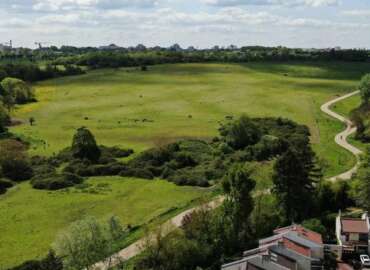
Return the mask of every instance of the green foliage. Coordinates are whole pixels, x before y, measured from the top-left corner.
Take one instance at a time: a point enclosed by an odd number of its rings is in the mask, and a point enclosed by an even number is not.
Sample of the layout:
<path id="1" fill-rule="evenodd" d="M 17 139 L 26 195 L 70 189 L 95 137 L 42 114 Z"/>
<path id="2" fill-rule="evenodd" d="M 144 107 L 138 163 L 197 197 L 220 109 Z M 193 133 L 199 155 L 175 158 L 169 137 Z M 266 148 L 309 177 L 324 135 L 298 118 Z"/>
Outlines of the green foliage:
<path id="1" fill-rule="evenodd" d="M 364 75 L 361 80 L 359 86 L 359 88 L 361 95 L 363 103 L 367 104 L 369 103 L 370 95 L 370 74 L 366 74 L 368 75 Z"/>
<path id="2" fill-rule="evenodd" d="M 314 184 L 309 176 L 310 171 L 305 165 L 304 161 L 296 150 L 292 149 L 288 149 L 282 156 L 278 158 L 275 164 L 274 169 L 273 181 L 274 185 L 273 190 L 279 201 L 281 208 L 285 210 L 286 218 L 289 223 L 293 221 L 298 222 L 310 215 L 310 211 L 312 211 L 313 205 Z"/>
<path id="3" fill-rule="evenodd" d="M 33 89 L 23 81 L 19 79 L 7 77 L 9 78 L 2 79 L 1 84 L 3 91 L 0 95 L 3 96 L 3 101 L 6 105 L 6 106 L 10 108 L 11 107 L 15 104 L 24 104 L 35 100 Z"/>
<path id="4" fill-rule="evenodd" d="M 89 160 L 93 162 L 97 162 L 100 158 L 101 152 L 99 148 L 96 143 L 95 139 L 93 135 L 87 128 L 83 127 L 79 128 L 73 138 L 73 140 L 71 149 L 73 157 L 76 158 L 81 159 L 85 159 Z"/>
<path id="5" fill-rule="evenodd" d="M 38 189 L 56 190 L 61 189 L 83 183 L 83 178 L 77 175 L 68 173 L 64 173 L 62 174 L 53 174 L 45 176 L 41 177 L 43 178 L 37 178 L 40 176 L 36 176 L 32 179 L 31 183 L 33 188 Z"/>
<path id="6" fill-rule="evenodd" d="M 10 122 L 10 118 L 4 107 L 2 102 L 0 100 L 0 134 L 6 131 L 7 130 L 6 127 Z"/>
<path id="7" fill-rule="evenodd" d="M 231 123 L 221 126 L 220 131 L 221 136 L 223 136 L 228 144 L 236 150 L 243 149 L 248 146 L 256 144 L 261 138 L 261 133 L 259 129 L 251 119 L 244 115 L 237 120 Z"/>
<path id="8" fill-rule="evenodd" d="M 229 170 L 222 183 L 223 189 L 226 195 L 226 199 L 224 203 L 225 215 L 229 217 L 232 224 L 232 230 L 235 243 L 238 243 L 239 248 L 245 248 L 251 240 L 250 216 L 254 207 L 254 201 L 251 195 L 251 193 L 255 187 L 256 183 L 251 177 L 251 172 L 246 171 L 242 165 L 234 164 Z"/>
<path id="9" fill-rule="evenodd" d="M 363 160 L 362 159 L 362 164 L 359 170 L 358 175 L 358 185 L 356 191 L 356 198 L 357 204 L 363 208 L 367 211 L 370 211 L 370 147 L 368 147 L 367 150 L 366 154 Z"/>
<path id="10" fill-rule="evenodd" d="M 14 184 L 12 181 L 11 181 L 7 179 L 4 179 L 0 178 L 0 195 L 6 192 L 7 189 L 15 185 Z"/>
<path id="11" fill-rule="evenodd" d="M 84 269 L 91 269 L 92 265 L 97 262 L 105 259 L 111 256 L 114 252 L 116 240 L 124 236 L 124 232 L 117 218 L 111 218 L 105 223 L 101 223 L 92 217 L 86 217 L 86 218 L 71 224 L 67 230 L 58 237 L 54 245 L 58 256 L 62 258 L 65 269 L 77 270 Z"/>
<path id="12" fill-rule="evenodd" d="M 302 226 L 313 231 L 318 233 L 322 235 L 322 236 L 326 235 L 326 229 L 324 225 L 323 225 L 319 219 L 314 218 L 312 219 L 305 220 L 302 222 Z"/>
<path id="13" fill-rule="evenodd" d="M 12 180 L 18 182 L 30 179 L 33 175 L 33 171 L 28 159 L 25 145 L 21 142 L 11 139 L 5 140 L 0 140 L 0 165 L 1 171 L 3 176 Z"/>

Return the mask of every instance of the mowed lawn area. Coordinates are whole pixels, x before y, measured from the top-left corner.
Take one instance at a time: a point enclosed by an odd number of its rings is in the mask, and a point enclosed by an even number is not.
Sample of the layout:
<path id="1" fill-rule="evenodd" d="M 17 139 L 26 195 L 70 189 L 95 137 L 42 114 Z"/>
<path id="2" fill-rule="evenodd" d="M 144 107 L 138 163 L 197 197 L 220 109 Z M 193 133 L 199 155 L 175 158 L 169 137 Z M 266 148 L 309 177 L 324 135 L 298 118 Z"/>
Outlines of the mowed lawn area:
<path id="1" fill-rule="evenodd" d="M 58 191 L 43 191 L 32 189 L 28 182 L 19 185 L 0 196 L 0 269 L 6 269 L 24 261 L 44 256 L 57 235 L 72 222 L 78 220 L 87 215 L 95 216 L 104 220 L 113 215 L 118 216 L 123 224 L 135 226 L 145 224 L 156 218 L 166 214 L 171 211 L 189 206 L 193 201 L 204 196 L 208 192 L 198 188 L 176 186 L 166 181 L 152 181 L 136 179 L 126 179 L 118 177 L 101 177 L 99 178 L 92 178 L 87 181 L 90 187 L 82 189 L 74 188 Z"/>
<path id="2" fill-rule="evenodd" d="M 209 139 L 216 135 L 219 122 L 229 115 L 238 115 L 245 113 L 252 117 L 261 116 L 277 116 L 286 117 L 309 126 L 315 150 L 325 166 L 325 176 L 333 176 L 352 166 L 355 162 L 353 156 L 333 143 L 334 135 L 343 128 L 342 124 L 321 113 L 320 108 L 321 104 L 336 96 L 352 91 L 357 85 L 362 74 L 370 71 L 370 65 L 363 63 L 336 63 L 326 64 L 315 63 L 297 64 L 252 63 L 246 64 L 183 64 L 151 66 L 146 73 L 135 69 L 96 70 L 81 76 L 60 78 L 39 83 L 35 87 L 39 102 L 21 107 L 16 112 L 16 117 L 25 120 L 26 124 L 12 128 L 12 131 L 23 136 L 32 142 L 31 154 L 52 155 L 70 144 L 73 134 L 78 127 L 85 126 L 92 130 L 100 144 L 113 145 L 133 148 L 138 151 L 163 143 L 186 137 L 193 137 Z M 31 116 L 36 119 L 36 125 L 31 127 L 26 120 Z"/>

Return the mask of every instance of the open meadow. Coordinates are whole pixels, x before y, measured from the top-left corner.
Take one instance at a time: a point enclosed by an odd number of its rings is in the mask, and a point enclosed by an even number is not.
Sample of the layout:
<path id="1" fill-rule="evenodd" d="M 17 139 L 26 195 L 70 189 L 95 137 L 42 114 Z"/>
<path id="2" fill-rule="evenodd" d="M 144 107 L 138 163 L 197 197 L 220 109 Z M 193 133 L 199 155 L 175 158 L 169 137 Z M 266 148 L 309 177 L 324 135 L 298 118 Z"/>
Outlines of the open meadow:
<path id="1" fill-rule="evenodd" d="M 33 189 L 28 182 L 20 184 L 10 190 L 4 195 L 0 195 L 0 269 L 6 269 L 27 260 L 41 257 L 45 255 L 58 234 L 72 222 L 80 219 L 85 215 L 106 219 L 113 215 L 117 216 L 124 225 L 138 226 L 151 223 L 162 216 L 175 213 L 179 210 L 190 206 L 192 202 L 204 196 L 206 192 L 199 188 L 189 187 L 180 187 L 166 181 L 152 181 L 136 179 L 125 179 L 118 177 L 97 177 L 90 179 L 86 182 L 88 186 L 83 188 L 73 188 L 57 191 L 46 191 Z"/>
<path id="2" fill-rule="evenodd" d="M 243 65 L 231 64 L 183 64 L 154 66 L 145 72 L 135 69 L 110 69 L 93 71 L 81 76 L 61 78 L 40 83 L 35 86 L 39 102 L 20 107 L 14 116 L 24 120 L 26 124 L 15 127 L 11 130 L 32 142 L 31 154 L 52 155 L 70 144 L 74 132 L 78 127 L 85 126 L 92 130 L 100 144 L 130 147 L 138 151 L 157 145 L 183 138 L 190 137 L 209 139 L 216 135 L 219 124 L 227 116 L 245 113 L 252 117 L 265 116 L 279 116 L 289 118 L 299 123 L 308 125 L 311 131 L 314 148 L 325 166 L 325 176 L 332 176 L 354 165 L 354 158 L 344 150 L 336 146 L 332 139 L 344 126 L 320 112 L 320 105 L 333 97 L 349 92 L 355 88 L 361 75 L 370 69 L 370 65 L 362 63 L 302 64 L 281 64 L 252 63 Z M 28 117 L 35 117 L 36 126 L 27 125 Z"/>
<path id="3" fill-rule="evenodd" d="M 289 118 L 310 128 L 313 147 L 320 159 L 326 177 L 333 176 L 350 168 L 355 162 L 355 158 L 334 143 L 333 136 L 343 129 L 343 125 L 320 111 L 320 105 L 334 97 L 354 90 L 361 76 L 370 70 L 370 64 L 361 63 L 291 64 L 263 63 L 242 64 L 182 64 L 151 66 L 145 71 L 134 68 L 107 69 L 91 71 L 84 75 L 54 79 L 41 82 L 34 86 L 38 102 L 18 107 L 14 113 L 14 117 L 24 121 L 22 125 L 12 127 L 11 131 L 31 143 L 30 154 L 50 156 L 70 145 L 76 129 L 82 126 L 88 127 L 94 134 L 99 144 L 132 148 L 137 152 L 183 138 L 198 138 L 210 140 L 218 134 L 219 123 L 229 116 L 246 114 L 252 117 L 263 117 L 268 116 Z M 93 215 L 101 219 L 116 214 L 124 224 L 141 225 L 161 216 L 171 210 L 187 207 L 193 201 L 209 193 L 207 189 L 180 187 L 162 180 L 153 181 L 115 177 L 103 177 L 86 180 L 89 187 L 55 191 L 43 191 L 32 189 L 28 181 L 16 186 L 0 197 L 0 268 L 12 266 L 25 260 L 44 255 L 57 234 L 72 222 L 86 215 Z M 253 164 L 256 169 L 257 189 L 263 190 L 271 185 L 272 161 L 262 165 L 258 163 Z M 340 104 L 334 109 L 346 114 L 357 105 L 359 98 L 355 97 L 347 103 Z M 30 117 L 35 118 L 35 126 L 27 124 Z"/>

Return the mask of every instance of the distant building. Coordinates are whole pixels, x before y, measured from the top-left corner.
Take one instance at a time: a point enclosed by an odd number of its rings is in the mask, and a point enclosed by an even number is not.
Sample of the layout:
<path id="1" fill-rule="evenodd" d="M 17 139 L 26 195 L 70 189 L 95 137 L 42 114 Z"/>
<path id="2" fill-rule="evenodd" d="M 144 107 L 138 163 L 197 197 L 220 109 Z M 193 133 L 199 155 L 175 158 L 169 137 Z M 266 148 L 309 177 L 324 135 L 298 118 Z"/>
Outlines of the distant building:
<path id="1" fill-rule="evenodd" d="M 339 213 L 336 219 L 336 233 L 338 245 L 342 247 L 342 251 L 343 255 L 349 255 L 354 253 L 358 253 L 367 254 L 370 252 L 369 237 L 370 229 L 368 213 L 364 213 L 361 218 L 348 218 L 342 217 L 341 213 Z"/>
<path id="2" fill-rule="evenodd" d="M 302 270 L 323 269 L 322 264 L 324 257 L 324 247 L 321 235 L 305 228 L 299 225 L 293 225 L 275 230 L 273 236 L 260 240 L 258 248 L 244 252 L 244 258 L 240 260 L 222 266 L 222 270 L 259 270 L 263 269 L 270 270 Z"/>

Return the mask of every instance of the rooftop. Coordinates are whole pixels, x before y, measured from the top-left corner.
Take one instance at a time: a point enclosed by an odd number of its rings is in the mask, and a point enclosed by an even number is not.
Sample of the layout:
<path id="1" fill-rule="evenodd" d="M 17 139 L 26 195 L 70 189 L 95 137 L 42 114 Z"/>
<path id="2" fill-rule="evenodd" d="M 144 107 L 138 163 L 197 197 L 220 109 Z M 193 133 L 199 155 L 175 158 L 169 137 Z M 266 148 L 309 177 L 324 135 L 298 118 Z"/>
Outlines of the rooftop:
<path id="1" fill-rule="evenodd" d="M 316 243 L 319 244 L 323 244 L 323 242 L 321 234 L 315 232 L 305 228 L 303 226 L 294 224 L 292 225 L 287 227 L 281 228 L 274 230 L 275 235 L 276 234 L 280 234 L 285 233 L 291 231 L 297 232 L 299 236 Z"/>
<path id="2" fill-rule="evenodd" d="M 365 233 L 365 234 L 369 233 L 369 229 L 367 225 L 367 220 L 365 219 L 359 219 L 345 218 L 341 218 L 342 232 L 359 233 Z"/>

